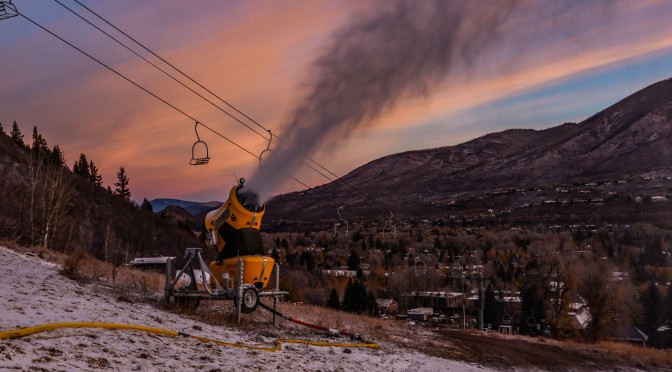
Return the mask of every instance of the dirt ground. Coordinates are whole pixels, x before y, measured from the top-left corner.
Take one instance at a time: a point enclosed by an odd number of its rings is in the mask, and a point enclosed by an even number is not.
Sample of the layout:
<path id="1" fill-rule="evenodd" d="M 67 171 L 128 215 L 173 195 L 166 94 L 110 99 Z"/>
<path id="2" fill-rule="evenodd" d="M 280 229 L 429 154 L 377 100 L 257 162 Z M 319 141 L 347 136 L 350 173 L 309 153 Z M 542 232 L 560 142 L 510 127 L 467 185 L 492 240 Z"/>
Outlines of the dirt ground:
<path id="1" fill-rule="evenodd" d="M 540 339 L 532 340 L 527 340 L 515 338 L 504 338 L 480 333 L 450 330 L 440 330 L 433 332 L 437 339 L 436 344 L 444 344 L 450 348 L 460 360 L 502 370 L 523 369 L 527 370 L 532 369 L 563 371 L 585 370 L 589 371 L 606 369 L 613 370 L 631 370 L 645 367 L 642 363 L 584 345 L 572 344 L 560 344 L 551 340 Z M 424 352 L 428 354 L 437 356 L 442 354 L 442 347 L 435 347 L 427 348 Z"/>
<path id="2" fill-rule="evenodd" d="M 572 371 L 672 371 L 672 350 L 661 350 L 624 345 L 622 349 L 591 344 L 566 342 L 540 337 L 533 338 L 516 335 L 504 335 L 494 332 L 481 332 L 474 330 L 459 330 L 447 328 L 424 327 L 407 321 L 374 319 L 352 315 L 311 306 L 282 304 L 280 310 L 295 317 L 318 324 L 329 325 L 361 334 L 382 344 L 387 344 L 416 351 L 422 354 L 465 363 L 490 369 L 506 371 L 517 370 Z M 249 319 L 248 326 L 273 329 L 269 322 L 271 316 L 264 311 Z M 298 328 L 281 319 L 278 328 L 274 328 L 277 332 L 313 332 Z"/>
<path id="3" fill-rule="evenodd" d="M 561 342 L 543 338 L 531 338 L 520 336 L 507 336 L 498 334 L 440 328 L 424 332 L 417 332 L 413 337 L 413 342 L 405 342 L 406 346 L 429 355 L 460 361 L 504 371 L 519 370 L 568 371 L 594 371 L 598 370 L 625 371 L 641 370 L 672 371 L 672 360 L 665 364 L 642 360 L 590 345 L 585 344 Z"/>

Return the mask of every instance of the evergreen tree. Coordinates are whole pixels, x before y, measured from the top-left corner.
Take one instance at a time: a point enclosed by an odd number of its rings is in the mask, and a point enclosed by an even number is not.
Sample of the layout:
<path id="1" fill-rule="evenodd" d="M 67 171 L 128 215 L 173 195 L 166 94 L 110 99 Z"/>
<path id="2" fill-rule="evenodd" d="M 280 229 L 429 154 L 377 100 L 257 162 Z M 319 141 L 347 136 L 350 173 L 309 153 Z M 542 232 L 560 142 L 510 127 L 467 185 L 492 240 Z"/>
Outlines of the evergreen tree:
<path id="1" fill-rule="evenodd" d="M 358 280 L 349 280 L 348 284 L 346 288 L 342 306 L 343 310 L 354 313 L 363 313 L 367 311 L 369 307 L 368 304 L 368 296 L 366 288 L 362 281 Z"/>
<path id="2" fill-rule="evenodd" d="M 145 210 L 153 213 L 153 208 L 151 202 L 149 201 L 145 198 L 144 197 L 140 208 L 141 210 Z"/>
<path id="3" fill-rule="evenodd" d="M 59 145 L 54 145 L 54 146 L 49 157 L 50 161 L 49 159 L 50 164 L 57 166 L 65 166 L 65 160 L 63 154 L 60 149 Z"/>
<path id="4" fill-rule="evenodd" d="M 90 174 L 89 175 L 89 180 L 95 185 L 101 187 L 102 187 L 103 180 L 102 182 L 102 176 L 98 174 L 98 169 L 95 165 L 93 161 L 91 159 L 88 166 Z"/>
<path id="5" fill-rule="evenodd" d="M 483 317 L 484 319 L 484 323 L 490 323 L 493 329 L 497 328 L 499 325 L 498 302 L 496 301 L 494 289 L 490 283 L 485 290 L 484 299 L 484 313 Z"/>
<path id="6" fill-rule="evenodd" d="M 41 155 L 46 158 L 49 154 L 49 149 L 46 141 L 38 131 L 35 125 L 33 129 L 32 140 L 32 147 L 31 149 L 34 155 L 37 156 Z"/>
<path id="7" fill-rule="evenodd" d="M 4 135 L 5 134 L 4 129 L 1 122 L 0 123 L 0 135 Z"/>
<path id="8" fill-rule="evenodd" d="M 21 132 L 16 121 L 14 121 L 13 124 L 12 129 L 10 133 L 10 138 L 16 143 L 20 145 L 25 147 L 25 143 L 23 141 L 24 136 Z"/>
<path id="9" fill-rule="evenodd" d="M 89 167 L 89 163 L 87 159 L 85 154 L 81 153 L 79 158 L 75 163 L 73 166 L 73 173 L 87 180 L 91 178 L 91 175 Z"/>
<path id="10" fill-rule="evenodd" d="M 114 195 L 118 196 L 127 201 L 131 201 L 131 193 L 128 187 L 130 179 L 126 176 L 125 168 L 122 166 L 118 172 L 117 177 L 118 181 L 114 184 L 115 186 Z"/>
<path id="11" fill-rule="evenodd" d="M 332 290 L 329 297 L 327 302 L 327 306 L 333 309 L 339 310 L 341 309 L 341 305 L 339 297 L 337 292 L 335 288 L 332 288 Z"/>
<path id="12" fill-rule="evenodd" d="M 662 299 L 657 287 L 654 281 L 650 281 L 646 291 L 642 297 L 643 313 L 644 318 L 642 323 L 646 331 L 653 331 L 658 327 L 659 327 L 663 316 Z"/>
<path id="13" fill-rule="evenodd" d="M 312 272 L 315 268 L 316 264 L 315 259 L 312 253 L 305 251 L 301 254 L 300 258 L 300 262 L 301 264 L 305 264 L 307 271 Z"/>
<path id="14" fill-rule="evenodd" d="M 353 250 L 350 255 L 347 262 L 348 268 L 350 270 L 356 270 L 359 268 L 360 264 L 360 259 L 357 253 Z"/>
<path id="15" fill-rule="evenodd" d="M 380 312 L 376 301 L 376 297 L 373 291 L 371 289 L 369 292 L 368 290 L 367 301 L 367 312 L 370 316 L 375 317 L 376 317 L 380 316 Z"/>
<path id="16" fill-rule="evenodd" d="M 525 265 L 525 276 L 523 280 L 521 292 L 522 301 L 521 308 L 522 313 L 521 320 L 521 333 L 526 334 L 537 333 L 536 324 L 541 324 L 541 319 L 545 317 L 545 286 L 547 285 L 540 271 L 540 263 L 535 257 Z"/>

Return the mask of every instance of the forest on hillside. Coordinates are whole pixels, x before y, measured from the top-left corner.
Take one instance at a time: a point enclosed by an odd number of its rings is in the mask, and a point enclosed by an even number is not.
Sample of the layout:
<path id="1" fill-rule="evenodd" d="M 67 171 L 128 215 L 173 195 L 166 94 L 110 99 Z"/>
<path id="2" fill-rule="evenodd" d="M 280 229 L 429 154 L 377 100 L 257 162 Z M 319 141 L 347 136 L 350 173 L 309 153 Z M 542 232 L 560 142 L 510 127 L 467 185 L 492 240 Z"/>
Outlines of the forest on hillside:
<path id="1" fill-rule="evenodd" d="M 136 256 L 155 255 L 181 255 L 184 247 L 196 244 L 197 240 L 185 224 L 176 223 L 162 214 L 155 215 L 151 209 L 151 205 L 146 199 L 139 205 L 131 199 L 130 177 L 121 165 L 117 174 L 117 179 L 105 188 L 97 166 L 82 153 L 70 168 L 66 162 L 66 157 L 57 145 L 49 147 L 46 139 L 33 127 L 32 140 L 27 140 L 15 121 L 10 130 L 0 126 L 0 239 L 26 246 L 35 246 L 67 252 L 79 251 L 118 265 L 125 264 Z"/>

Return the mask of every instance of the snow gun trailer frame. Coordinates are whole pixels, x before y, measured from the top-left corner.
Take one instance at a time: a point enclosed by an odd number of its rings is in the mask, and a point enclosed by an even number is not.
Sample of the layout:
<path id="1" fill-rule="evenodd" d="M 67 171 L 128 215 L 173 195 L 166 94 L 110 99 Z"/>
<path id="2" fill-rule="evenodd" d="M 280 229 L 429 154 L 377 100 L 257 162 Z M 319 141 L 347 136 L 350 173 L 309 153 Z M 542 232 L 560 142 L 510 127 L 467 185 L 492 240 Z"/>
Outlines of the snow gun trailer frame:
<path id="1" fill-rule="evenodd" d="M 279 290 L 279 266 L 276 262 L 271 264 L 275 273 L 275 288 L 268 290 L 264 289 L 268 276 L 262 283 L 261 279 L 264 275 L 268 261 L 274 262 L 273 258 L 262 256 L 239 256 L 227 259 L 221 266 L 234 264 L 234 269 L 237 274 L 237 280 L 226 274 L 220 274 L 220 278 L 216 277 L 212 270 L 214 262 L 207 266 L 201 255 L 202 248 L 187 248 L 185 252 L 186 263 L 173 279 L 172 274 L 172 260 L 166 260 L 166 278 L 164 292 L 164 297 L 168 305 L 174 305 L 187 309 L 196 309 L 201 300 L 233 300 L 236 308 L 237 321 L 240 322 L 241 313 L 252 313 L 258 306 L 262 297 L 273 297 L 273 308 L 275 312 L 278 298 L 290 293 Z M 261 272 L 258 276 L 259 281 L 251 283 L 243 279 L 255 274 L 245 273 L 245 265 L 253 260 L 261 266 Z M 189 283 L 176 288 L 183 276 L 189 277 Z M 276 324 L 276 315 L 273 311 L 273 324 Z M 202 290 L 199 286 L 197 278 L 201 280 Z"/>

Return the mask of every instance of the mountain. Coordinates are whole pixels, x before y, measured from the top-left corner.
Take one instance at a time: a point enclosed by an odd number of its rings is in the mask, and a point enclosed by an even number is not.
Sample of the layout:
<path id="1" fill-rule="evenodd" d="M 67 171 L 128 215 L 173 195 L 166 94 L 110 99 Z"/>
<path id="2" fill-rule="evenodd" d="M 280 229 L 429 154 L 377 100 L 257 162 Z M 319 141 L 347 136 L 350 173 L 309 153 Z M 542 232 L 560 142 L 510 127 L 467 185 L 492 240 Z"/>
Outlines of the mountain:
<path id="1" fill-rule="evenodd" d="M 508 208 L 509 213 L 514 206 L 547 202 L 572 204 L 593 203 L 615 195 L 626 197 L 641 193 L 648 196 L 672 193 L 672 78 L 649 86 L 579 123 L 567 123 L 543 130 L 513 129 L 487 135 L 459 145 L 400 153 L 380 158 L 358 168 L 334 182 L 308 190 L 278 196 L 267 203 L 266 221 L 337 219 L 337 204 L 344 206 L 341 214 L 350 218 L 368 218 L 389 216 L 391 211 L 395 216 L 407 218 L 443 218 L 455 213 L 488 209 Z M 507 200 L 496 200 L 492 197 L 504 194 L 516 194 Z M 662 180 L 660 185 L 642 184 L 653 179 Z M 542 195 L 536 199 L 530 196 L 534 193 Z"/>
<path id="2" fill-rule="evenodd" d="M 220 206 L 222 202 L 213 201 L 204 203 L 198 202 L 186 201 L 177 199 L 159 198 L 160 199 L 155 199 L 150 202 L 155 213 L 161 212 L 168 207 L 171 206 L 179 207 L 184 209 L 194 216 L 199 216 L 204 214 L 211 210 Z"/>

